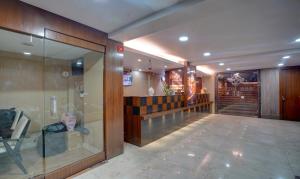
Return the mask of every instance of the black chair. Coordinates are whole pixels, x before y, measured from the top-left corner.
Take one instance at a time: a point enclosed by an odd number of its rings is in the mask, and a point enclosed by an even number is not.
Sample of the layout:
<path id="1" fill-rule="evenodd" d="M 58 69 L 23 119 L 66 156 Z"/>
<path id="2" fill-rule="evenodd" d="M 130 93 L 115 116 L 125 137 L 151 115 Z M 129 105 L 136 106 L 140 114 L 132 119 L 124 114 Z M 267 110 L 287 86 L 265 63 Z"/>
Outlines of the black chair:
<path id="1" fill-rule="evenodd" d="M 0 138 L 0 144 L 3 143 L 5 150 L 5 151 L 9 156 L 9 157 L 13 159 L 16 165 L 22 170 L 24 174 L 27 174 L 27 171 L 22 163 L 22 159 L 23 160 L 21 155 L 20 150 L 23 140 L 25 137 L 29 127 L 30 123 L 30 119 L 26 116 L 23 114 L 20 118 L 14 129 L 10 138 Z"/>

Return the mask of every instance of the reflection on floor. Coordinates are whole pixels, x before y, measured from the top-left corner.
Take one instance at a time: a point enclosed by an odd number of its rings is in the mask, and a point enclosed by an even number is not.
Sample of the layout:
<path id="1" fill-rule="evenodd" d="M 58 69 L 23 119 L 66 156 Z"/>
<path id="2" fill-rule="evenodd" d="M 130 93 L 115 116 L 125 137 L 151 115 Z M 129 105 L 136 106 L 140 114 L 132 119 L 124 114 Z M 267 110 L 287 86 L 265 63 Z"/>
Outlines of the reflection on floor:
<path id="1" fill-rule="evenodd" d="M 54 156 L 48 157 L 46 158 L 45 163 L 46 168 L 43 168 L 43 161 L 36 150 L 36 148 L 30 149 L 29 149 L 22 151 L 23 163 L 29 174 L 25 175 L 22 172 L 7 155 L 4 155 L 0 156 L 0 179 L 11 179 L 9 178 L 16 179 L 27 179 L 37 175 L 45 173 L 44 171 L 46 171 L 46 173 L 53 171 L 67 164 L 69 164 L 79 160 L 90 156 L 94 154 L 83 147 L 76 149 L 59 154 Z"/>
<path id="2" fill-rule="evenodd" d="M 300 123 L 285 121 L 263 119 L 225 115 L 210 115 L 150 144 L 140 148 L 132 145 L 126 144 L 124 154 L 113 159 L 102 165 L 95 167 L 87 172 L 73 178 L 76 179 L 95 179 L 99 178 L 108 179 L 134 179 L 153 178 L 157 179 L 161 178 L 174 179 L 178 178 L 191 179 L 195 178 L 202 179 L 295 179 L 295 176 L 300 175 Z"/>
<path id="3" fill-rule="evenodd" d="M 235 115 L 243 116 L 254 117 L 258 116 L 257 115 L 257 111 L 258 106 L 257 104 L 245 103 L 238 103 L 234 104 L 224 105 L 223 106 L 221 105 L 222 109 L 221 107 L 218 111 L 218 113 L 222 114 Z"/>

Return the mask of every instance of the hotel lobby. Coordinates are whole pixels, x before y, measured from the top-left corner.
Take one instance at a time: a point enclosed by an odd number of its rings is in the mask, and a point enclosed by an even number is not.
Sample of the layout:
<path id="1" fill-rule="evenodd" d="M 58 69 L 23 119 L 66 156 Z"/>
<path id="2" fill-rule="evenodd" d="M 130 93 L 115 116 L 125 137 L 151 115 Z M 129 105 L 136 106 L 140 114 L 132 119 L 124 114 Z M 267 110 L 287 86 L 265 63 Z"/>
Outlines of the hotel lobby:
<path id="1" fill-rule="evenodd" d="M 143 1 L 127 0 L 90 0 L 82 1 L 60 0 L 1 0 L 0 5 L 0 179 L 26 179 L 30 178 L 63 179 L 186 179 L 300 179 L 300 0 L 256 0 L 250 1 L 228 0 L 147 0 Z"/>

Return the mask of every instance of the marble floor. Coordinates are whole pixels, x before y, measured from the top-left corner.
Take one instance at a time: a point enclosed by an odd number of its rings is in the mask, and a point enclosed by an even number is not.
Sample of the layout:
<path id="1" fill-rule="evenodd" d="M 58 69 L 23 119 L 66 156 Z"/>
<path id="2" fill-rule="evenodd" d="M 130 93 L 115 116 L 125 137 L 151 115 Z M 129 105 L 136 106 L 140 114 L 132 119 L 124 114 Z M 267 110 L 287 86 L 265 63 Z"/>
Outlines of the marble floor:
<path id="1" fill-rule="evenodd" d="M 225 115 L 220 115 L 212 114 L 195 122 L 160 139 L 141 148 L 129 144 L 125 144 L 125 150 L 124 154 L 114 158 L 103 164 L 96 166 L 81 174 L 72 178 L 76 179 L 158 179 L 162 178 L 169 179 L 250 179 L 295 179 L 295 176 L 300 176 L 300 123 L 295 122 L 274 120 Z"/>

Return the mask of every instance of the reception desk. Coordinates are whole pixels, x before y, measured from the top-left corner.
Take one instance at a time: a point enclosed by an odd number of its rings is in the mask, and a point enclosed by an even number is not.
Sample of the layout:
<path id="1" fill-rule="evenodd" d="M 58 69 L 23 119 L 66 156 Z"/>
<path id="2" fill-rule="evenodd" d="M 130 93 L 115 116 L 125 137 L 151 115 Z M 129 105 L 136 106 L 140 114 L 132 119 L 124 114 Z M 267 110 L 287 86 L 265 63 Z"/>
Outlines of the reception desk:
<path id="1" fill-rule="evenodd" d="M 137 97 L 139 96 L 124 97 L 124 129 L 125 141 L 138 146 L 142 146 L 154 141 L 180 128 L 185 126 L 194 121 L 198 119 L 211 111 L 211 106 L 212 102 L 209 101 L 209 94 L 196 94 L 191 103 L 187 106 L 185 106 L 185 99 L 183 95 L 163 96 L 157 96 Z"/>

